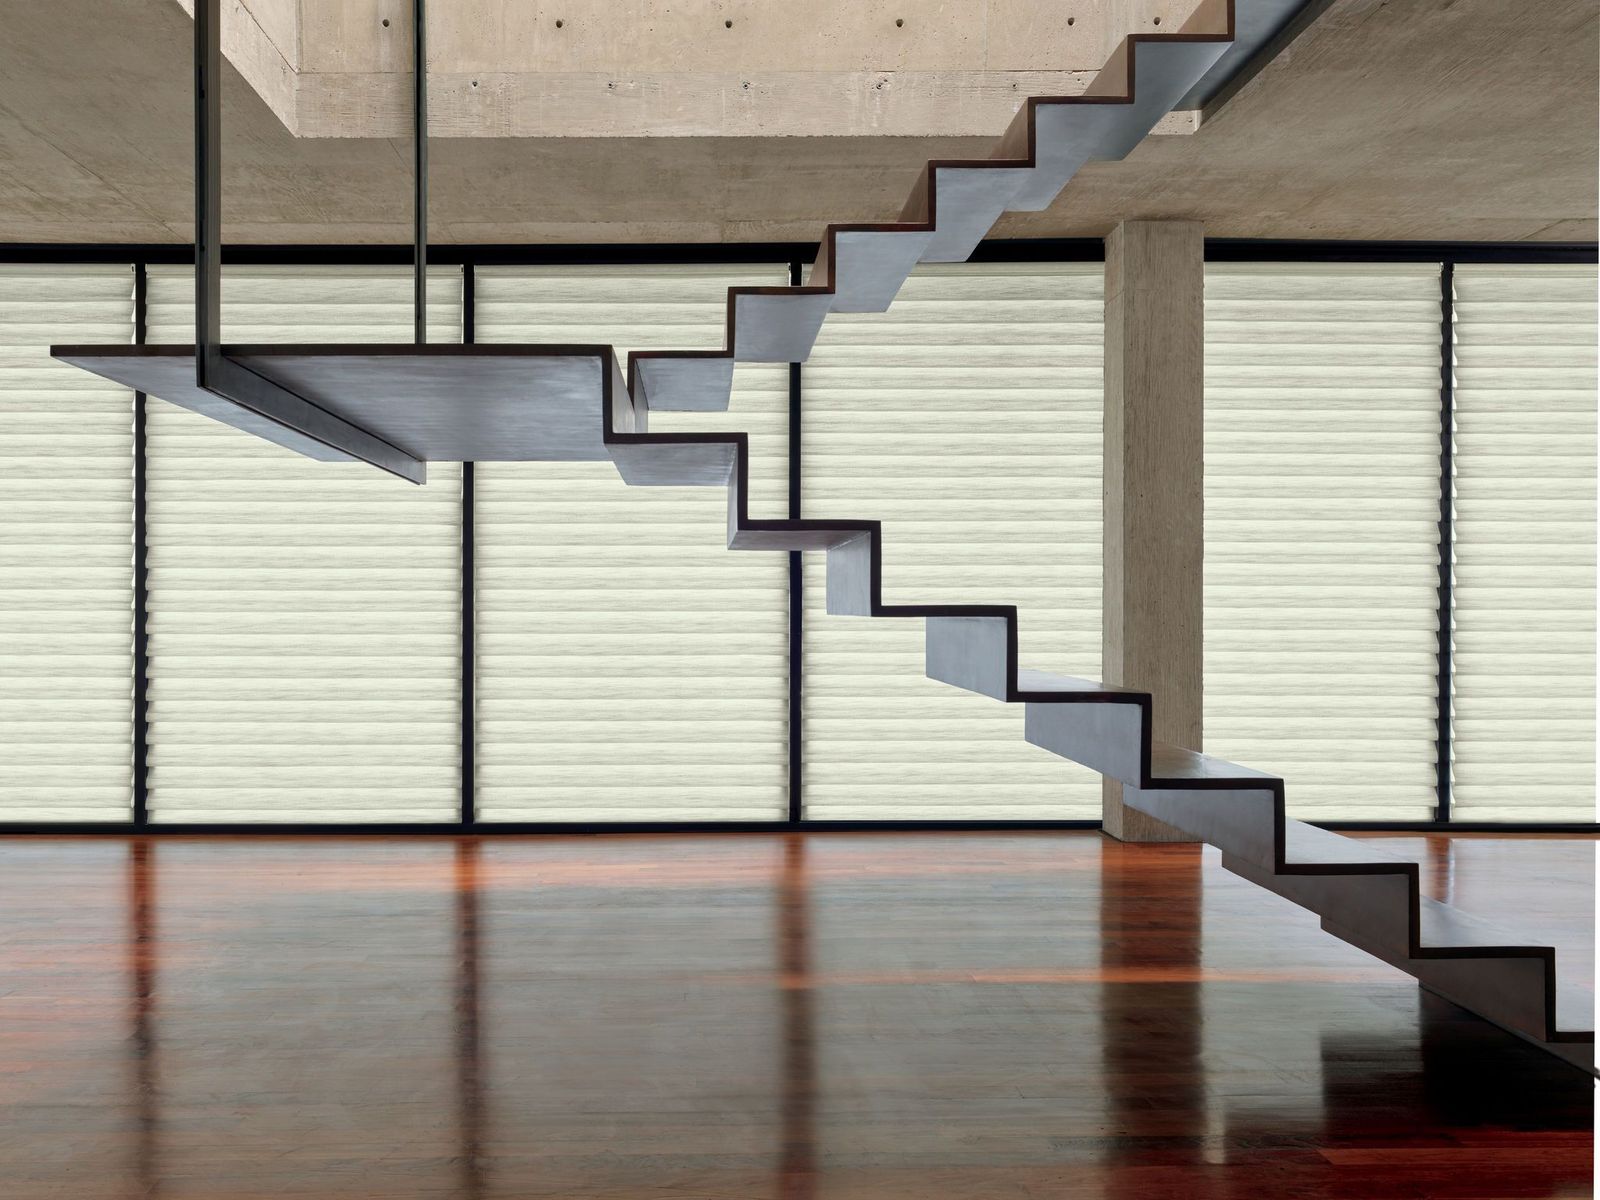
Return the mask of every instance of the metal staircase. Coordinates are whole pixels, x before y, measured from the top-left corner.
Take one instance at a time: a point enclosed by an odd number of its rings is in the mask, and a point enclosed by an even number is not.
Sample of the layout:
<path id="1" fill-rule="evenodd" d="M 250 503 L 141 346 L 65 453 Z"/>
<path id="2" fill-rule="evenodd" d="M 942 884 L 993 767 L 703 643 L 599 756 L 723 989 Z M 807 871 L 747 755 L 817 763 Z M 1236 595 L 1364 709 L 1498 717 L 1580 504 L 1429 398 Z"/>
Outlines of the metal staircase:
<path id="1" fill-rule="evenodd" d="M 1184 748 L 1153 741 L 1149 693 L 1025 669 L 1018 663 L 1017 610 L 1009 605 L 884 605 L 881 526 L 872 520 L 751 519 L 748 512 L 749 452 L 745 434 L 650 433 L 649 412 L 727 409 L 734 362 L 804 362 L 828 313 L 884 311 L 917 263 L 965 261 L 1004 210 L 1045 208 L 1084 162 L 1124 157 L 1229 48 L 1234 32 L 1233 0 L 1208 0 L 1178 32 L 1130 35 L 1082 96 L 1030 98 L 989 159 L 929 162 L 896 223 L 828 226 L 806 285 L 730 289 L 723 350 L 634 352 L 624 373 L 609 346 L 224 346 L 209 346 L 221 359 L 316 412 L 310 421 L 269 394 L 231 395 L 195 374 L 196 347 L 56 347 L 57 357 L 320 458 L 369 461 L 416 479 L 425 460 L 611 459 L 629 485 L 727 486 L 729 547 L 735 550 L 826 551 L 828 613 L 926 621 L 926 674 L 1004 703 L 1024 703 L 1027 740 L 1124 783 L 1124 802 L 1220 849 L 1227 868 L 1319 914 L 1325 930 L 1408 972 L 1428 988 L 1586 1070 L 1594 1071 L 1592 998 L 1586 989 L 1558 983 L 1554 950 L 1420 895 L 1417 865 L 1285 816 L 1283 780 Z M 341 425 L 384 444 L 367 451 Z"/>

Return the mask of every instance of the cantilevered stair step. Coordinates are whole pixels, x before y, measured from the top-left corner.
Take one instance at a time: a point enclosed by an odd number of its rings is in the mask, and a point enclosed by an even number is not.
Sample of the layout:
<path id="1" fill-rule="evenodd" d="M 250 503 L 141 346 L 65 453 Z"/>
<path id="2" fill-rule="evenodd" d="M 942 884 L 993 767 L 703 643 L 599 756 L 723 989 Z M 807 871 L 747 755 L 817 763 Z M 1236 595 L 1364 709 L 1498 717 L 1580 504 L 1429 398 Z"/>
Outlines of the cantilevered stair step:
<path id="1" fill-rule="evenodd" d="M 1275 776 L 1196 751 L 1162 742 L 1153 742 L 1151 750 L 1151 786 L 1202 787 L 1226 786 L 1235 783 L 1245 786 L 1275 786 L 1281 793 L 1282 781 Z"/>
<path id="2" fill-rule="evenodd" d="M 1135 72 L 1131 102 L 1121 102 L 1111 88 L 1122 89 L 1126 63 L 1116 59 L 1108 63 L 1083 97 L 1033 97 L 1020 109 L 996 153 L 1009 158 L 1027 154 L 1030 120 L 1035 165 L 1010 201 L 1011 210 L 1036 211 L 1047 207 L 1086 162 L 1121 159 L 1131 152 L 1227 50 L 1222 42 L 1136 42 L 1132 48 Z"/>
<path id="3" fill-rule="evenodd" d="M 1128 126 L 1139 122 L 1130 105 L 1090 102 L 1081 97 L 1032 98 L 1019 110 L 997 153 L 1009 157 L 1026 156 L 1030 133 L 1034 140 L 1035 167 L 1027 171 L 1010 201 L 1010 208 L 1017 211 L 1037 211 L 1048 207 L 1087 161 L 1106 157 L 1105 149 L 1127 140 Z"/>
<path id="4" fill-rule="evenodd" d="M 662 351 L 638 352 L 630 355 L 630 370 L 636 402 L 654 411 L 727 411 L 730 402 L 734 360 L 730 352 L 723 351 Z"/>
<path id="5" fill-rule="evenodd" d="M 1450 905 L 1422 896 L 1419 911 L 1419 946 L 1423 953 L 1456 950 L 1491 951 L 1525 951 L 1533 949 L 1554 950 L 1547 944 L 1541 945 L 1528 937 Z"/>
<path id="6" fill-rule="evenodd" d="M 1092 680 L 1024 668 L 1018 668 L 1018 685 L 1019 699 L 1049 702 L 1053 700 L 1074 701 L 1089 695 L 1120 698 L 1133 701 L 1147 697 L 1148 693 L 1139 690 Z"/>
<path id="7" fill-rule="evenodd" d="M 739 362 L 784 363 L 803 362 L 809 357 L 822 323 L 833 303 L 833 296 L 824 287 L 745 287 L 729 289 L 730 348 L 734 359 Z"/>
<path id="8" fill-rule="evenodd" d="M 1111 161 L 1126 157 L 1216 63 L 1232 44 L 1230 39 L 1216 33 L 1205 39 L 1187 40 L 1152 34 L 1130 34 L 1097 75 L 1096 83 L 1107 75 L 1106 88 L 1114 87 L 1115 74 L 1120 68 L 1129 84 L 1127 103 L 1115 105 L 1129 114 L 1116 129 L 1097 143 L 1092 157 Z M 1094 83 L 1089 91 L 1098 91 Z M 1125 66 L 1119 61 L 1126 55 Z"/>
<path id="9" fill-rule="evenodd" d="M 923 262 L 965 262 L 1010 204 L 1030 173 L 1025 159 L 930 161 L 902 210 L 901 221 L 932 224 L 933 231 L 919 258 Z"/>
<path id="10" fill-rule="evenodd" d="M 1142 693 L 1095 693 L 1095 699 L 1074 703 L 1062 702 L 1071 693 L 1055 689 L 1048 699 L 1029 699 L 1024 706 L 1024 736 L 1028 742 L 1131 786 L 1136 786 L 1143 777 L 1143 750 L 1147 736 L 1147 704 Z M 1019 671 L 1019 691 L 1028 690 Z"/>
<path id="11" fill-rule="evenodd" d="M 626 483 L 635 486 L 721 486 L 729 483 L 738 455 L 737 437 L 732 436 L 720 440 L 708 435 L 646 435 L 619 435 L 608 442 L 607 449 Z"/>
<path id="12" fill-rule="evenodd" d="M 1288 819 L 1285 823 L 1284 863 L 1290 867 L 1320 868 L 1334 866 L 1351 866 L 1390 867 L 1411 861 L 1361 839 L 1352 838 L 1296 820 Z"/>
<path id="13" fill-rule="evenodd" d="M 933 231 L 913 223 L 851 226 L 829 226 L 807 280 L 810 286 L 832 286 L 834 293 L 831 310 L 841 312 L 885 312 L 928 246 Z"/>
<path id="14" fill-rule="evenodd" d="M 746 521 L 734 528 L 728 548 L 738 550 L 793 551 L 826 551 L 863 535 L 865 531 L 861 523 L 834 523 L 818 520 L 794 520 Z"/>
<path id="15" fill-rule="evenodd" d="M 1011 666 L 1015 657 L 1015 610 L 1007 616 L 929 618 L 925 624 L 925 672 L 929 678 L 1003 701 L 1009 700 Z"/>

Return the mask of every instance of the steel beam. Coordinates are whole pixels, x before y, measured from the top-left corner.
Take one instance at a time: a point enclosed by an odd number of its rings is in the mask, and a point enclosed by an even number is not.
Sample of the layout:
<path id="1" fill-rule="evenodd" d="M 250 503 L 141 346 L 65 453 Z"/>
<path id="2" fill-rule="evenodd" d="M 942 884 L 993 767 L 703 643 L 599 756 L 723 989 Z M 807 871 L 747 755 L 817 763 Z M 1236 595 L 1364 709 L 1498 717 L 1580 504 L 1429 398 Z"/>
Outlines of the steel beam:
<path id="1" fill-rule="evenodd" d="M 197 386 L 266 420 L 299 433 L 344 454 L 416 483 L 426 481 L 425 462 L 234 362 L 225 355 L 222 343 L 220 302 L 222 249 L 221 226 L 221 0 L 196 0 L 194 18 L 196 242 L 195 349 Z"/>

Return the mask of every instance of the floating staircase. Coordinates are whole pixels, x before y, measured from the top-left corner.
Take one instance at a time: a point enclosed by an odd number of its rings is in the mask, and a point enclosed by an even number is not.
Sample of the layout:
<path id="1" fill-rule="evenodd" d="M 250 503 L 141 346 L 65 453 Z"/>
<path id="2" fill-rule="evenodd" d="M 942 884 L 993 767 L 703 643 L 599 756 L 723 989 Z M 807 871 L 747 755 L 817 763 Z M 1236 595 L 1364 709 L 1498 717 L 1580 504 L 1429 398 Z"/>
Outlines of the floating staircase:
<path id="1" fill-rule="evenodd" d="M 1592 998 L 1586 988 L 1558 983 L 1554 950 L 1422 896 L 1417 865 L 1285 816 L 1283 780 L 1151 738 L 1151 696 L 1143 691 L 1020 668 L 1015 607 L 988 605 L 887 605 L 882 600 L 882 526 L 871 520 L 752 519 L 748 514 L 749 452 L 745 434 L 650 433 L 649 411 L 710 411 L 728 408 L 734 362 L 804 362 L 828 313 L 883 311 L 917 263 L 966 260 L 1003 211 L 1046 207 L 1084 162 L 1124 157 L 1228 49 L 1235 31 L 1232 0 L 1207 0 L 1178 33 L 1130 35 L 1082 96 L 1028 99 L 990 159 L 929 162 L 897 223 L 829 226 L 806 285 L 730 289 L 723 350 L 634 352 L 624 374 L 609 346 L 360 346 L 222 347 L 223 356 L 421 460 L 611 459 L 629 485 L 727 486 L 730 549 L 826 552 L 828 613 L 926 621 L 926 674 L 954 686 L 1025 708 L 1025 737 L 1034 744 L 1122 782 L 1124 802 L 1221 850 L 1225 867 L 1319 914 L 1325 930 L 1415 976 L 1424 986 L 1582 1068 L 1594 1072 Z M 324 459 L 360 458 L 294 421 L 230 403 L 195 387 L 191 347 L 55 347 L 67 361 Z"/>

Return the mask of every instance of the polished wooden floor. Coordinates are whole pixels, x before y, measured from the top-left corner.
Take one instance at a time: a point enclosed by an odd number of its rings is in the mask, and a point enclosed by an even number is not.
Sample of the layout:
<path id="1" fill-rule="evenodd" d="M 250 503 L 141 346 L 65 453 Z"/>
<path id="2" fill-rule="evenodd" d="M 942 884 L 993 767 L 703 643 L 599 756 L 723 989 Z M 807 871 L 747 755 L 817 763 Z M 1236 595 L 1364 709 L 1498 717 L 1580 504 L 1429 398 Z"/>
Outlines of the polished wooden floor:
<path id="1" fill-rule="evenodd" d="M 0 1197 L 33 1198 L 676 1198 L 680 1200 L 1415 1197 L 1494 1198 L 1591 1194 L 1590 1078 L 1418 989 L 1410 979 L 1320 932 L 1313 916 L 1228 874 L 1194 846 L 1124 846 L 1091 833 L 558 838 L 2 839 L 0 852 Z M 1556 936 L 1568 966 L 1593 972 L 1594 842 L 1574 839 L 1409 838 L 1393 843 L 1424 858 L 1432 893 Z"/>

